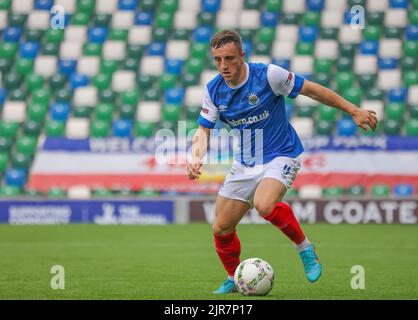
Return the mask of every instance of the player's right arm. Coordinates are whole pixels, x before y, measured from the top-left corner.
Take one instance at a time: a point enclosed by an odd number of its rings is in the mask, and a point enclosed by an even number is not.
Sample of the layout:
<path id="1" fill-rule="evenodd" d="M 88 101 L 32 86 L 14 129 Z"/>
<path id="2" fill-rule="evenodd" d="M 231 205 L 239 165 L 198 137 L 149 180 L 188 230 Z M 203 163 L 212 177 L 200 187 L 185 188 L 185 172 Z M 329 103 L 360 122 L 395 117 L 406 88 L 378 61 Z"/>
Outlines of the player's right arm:
<path id="1" fill-rule="evenodd" d="M 206 153 L 208 148 L 209 143 L 209 139 L 210 129 L 204 127 L 200 125 L 197 130 L 192 140 L 192 144 L 191 159 L 187 164 L 186 170 L 188 175 L 189 179 L 198 179 L 201 174 L 200 170 L 203 164 L 202 160 Z"/>
<path id="2" fill-rule="evenodd" d="M 209 145 L 210 129 L 214 128 L 216 122 L 219 117 L 219 111 L 214 104 L 211 98 L 207 87 L 205 87 L 203 100 L 202 105 L 202 110 L 199 117 L 198 122 L 199 126 L 194 136 L 193 135 L 192 145 L 191 160 L 187 162 L 186 169 L 189 179 L 198 179 L 201 174 L 200 170 L 203 164 L 202 160 L 206 153 Z"/>

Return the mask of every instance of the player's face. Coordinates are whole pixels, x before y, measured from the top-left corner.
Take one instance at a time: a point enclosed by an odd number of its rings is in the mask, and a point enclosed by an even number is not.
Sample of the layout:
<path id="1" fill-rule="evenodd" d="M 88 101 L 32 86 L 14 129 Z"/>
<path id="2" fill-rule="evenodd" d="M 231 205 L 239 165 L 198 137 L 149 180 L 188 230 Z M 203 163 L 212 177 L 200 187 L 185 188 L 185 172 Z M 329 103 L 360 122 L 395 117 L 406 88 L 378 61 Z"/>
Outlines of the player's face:
<path id="1" fill-rule="evenodd" d="M 245 79 L 245 72 L 244 59 L 245 53 L 243 52 L 240 54 L 235 44 L 233 43 L 228 43 L 219 48 L 211 48 L 211 53 L 218 71 L 227 82 L 235 86 Z"/>

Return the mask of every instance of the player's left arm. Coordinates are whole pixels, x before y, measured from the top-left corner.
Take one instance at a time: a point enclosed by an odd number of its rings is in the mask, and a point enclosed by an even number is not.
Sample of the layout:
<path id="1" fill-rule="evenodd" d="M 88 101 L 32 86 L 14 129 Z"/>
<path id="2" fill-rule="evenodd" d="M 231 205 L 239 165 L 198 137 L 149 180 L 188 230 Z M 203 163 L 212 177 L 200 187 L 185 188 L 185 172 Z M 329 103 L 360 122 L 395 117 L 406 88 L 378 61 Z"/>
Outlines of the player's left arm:
<path id="1" fill-rule="evenodd" d="M 367 131 L 369 130 L 369 126 L 373 131 L 376 129 L 377 121 L 376 113 L 373 111 L 360 108 L 345 99 L 332 90 L 314 82 L 305 79 L 302 87 L 300 91 L 300 94 L 307 96 L 319 102 L 329 106 L 337 108 L 350 114 L 357 126 L 362 128 Z"/>

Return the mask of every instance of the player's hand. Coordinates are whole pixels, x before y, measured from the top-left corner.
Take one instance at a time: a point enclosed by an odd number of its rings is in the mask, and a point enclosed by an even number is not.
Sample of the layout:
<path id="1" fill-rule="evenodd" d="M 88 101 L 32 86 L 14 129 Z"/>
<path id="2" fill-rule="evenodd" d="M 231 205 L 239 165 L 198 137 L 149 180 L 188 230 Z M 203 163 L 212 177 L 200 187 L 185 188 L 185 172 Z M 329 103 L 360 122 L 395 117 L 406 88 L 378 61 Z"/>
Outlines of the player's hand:
<path id="1" fill-rule="evenodd" d="M 374 131 L 376 130 L 377 122 L 376 112 L 375 111 L 358 108 L 352 116 L 357 126 L 365 130 L 365 131 L 369 131 L 369 127 Z"/>
<path id="2" fill-rule="evenodd" d="M 197 179 L 198 179 L 201 174 L 201 172 L 200 170 L 202 166 L 202 160 L 200 159 L 193 159 L 192 161 L 187 163 L 186 167 L 186 171 L 188 176 L 190 180 Z"/>

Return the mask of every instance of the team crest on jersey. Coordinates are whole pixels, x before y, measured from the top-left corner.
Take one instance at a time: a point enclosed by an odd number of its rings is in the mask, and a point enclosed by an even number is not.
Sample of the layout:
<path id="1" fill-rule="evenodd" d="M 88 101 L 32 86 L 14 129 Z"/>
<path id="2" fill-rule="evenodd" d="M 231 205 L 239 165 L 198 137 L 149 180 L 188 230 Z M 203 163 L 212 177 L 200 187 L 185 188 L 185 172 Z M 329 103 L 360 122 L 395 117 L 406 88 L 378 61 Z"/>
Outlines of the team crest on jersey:
<path id="1" fill-rule="evenodd" d="M 248 95 L 248 101 L 251 106 L 255 106 L 258 105 L 259 101 L 259 98 L 256 93 L 252 92 Z"/>
<path id="2" fill-rule="evenodd" d="M 228 107 L 224 105 L 220 105 L 219 107 L 219 111 L 222 112 L 226 110 L 227 108 Z"/>

